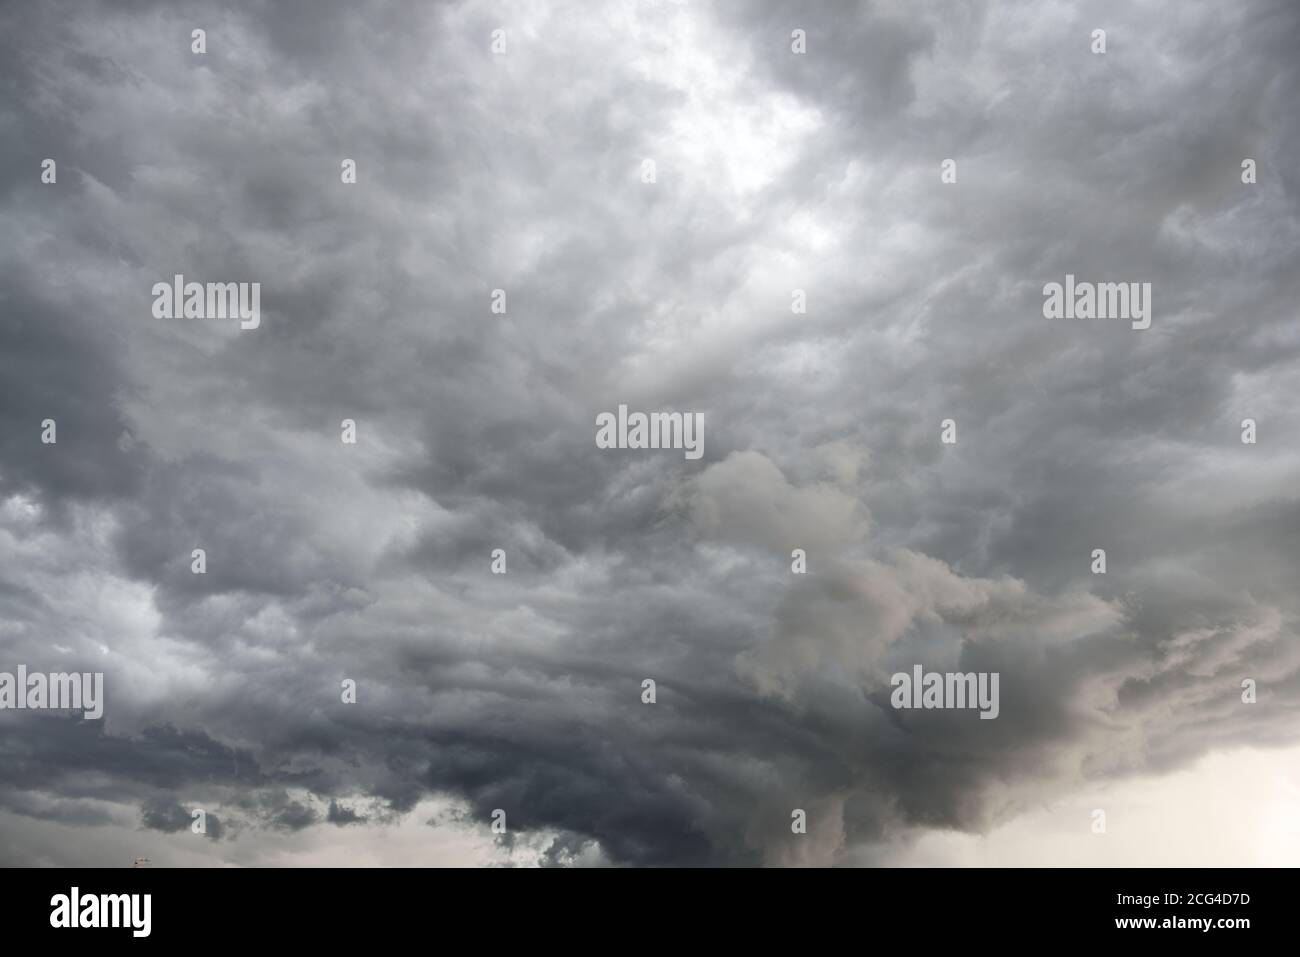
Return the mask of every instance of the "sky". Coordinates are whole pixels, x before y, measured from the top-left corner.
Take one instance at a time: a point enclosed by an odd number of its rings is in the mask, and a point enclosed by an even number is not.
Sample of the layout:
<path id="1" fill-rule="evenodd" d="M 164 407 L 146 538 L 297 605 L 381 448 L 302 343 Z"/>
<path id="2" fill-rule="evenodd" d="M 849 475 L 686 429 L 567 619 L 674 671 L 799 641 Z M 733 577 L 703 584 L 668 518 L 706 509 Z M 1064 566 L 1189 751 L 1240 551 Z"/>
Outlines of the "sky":
<path id="1" fill-rule="evenodd" d="M 0 709 L 0 865 L 125 866 L 141 855 L 158 865 L 641 866 L 1283 865 L 1300 858 L 1300 335 L 1299 8 L 1294 3 L 1014 2 L 253 2 L 50 2 L 0 8 L 0 671 L 104 673 L 105 714 Z M 1000 675 L 1000 714 L 894 708 L 890 676 L 913 669 Z M 704 451 L 598 447 L 596 416 L 619 408 L 701 414 Z M 188 281 L 260 283 L 260 323 L 156 317 L 154 284 Z M 1150 282 L 1151 328 L 1115 318 L 1045 318 L 1045 284 Z"/>

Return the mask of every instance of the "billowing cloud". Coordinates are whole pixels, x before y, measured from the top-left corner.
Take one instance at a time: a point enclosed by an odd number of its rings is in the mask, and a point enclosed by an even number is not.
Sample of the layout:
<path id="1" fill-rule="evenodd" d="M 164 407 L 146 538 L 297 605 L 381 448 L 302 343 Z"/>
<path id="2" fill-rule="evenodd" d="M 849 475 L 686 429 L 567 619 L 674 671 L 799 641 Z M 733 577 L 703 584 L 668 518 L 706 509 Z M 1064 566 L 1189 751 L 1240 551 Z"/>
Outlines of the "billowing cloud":
<path id="1" fill-rule="evenodd" d="M 1300 12 L 1283 0 L 1201 10 L 1146 3 L 512 3 L 76 4 L 59 0 L 0 13 L 0 634 L 0 670 L 104 672 L 105 717 L 0 711 L 0 855 L 6 863 L 210 863 L 805 864 L 890 862 L 934 854 L 947 832 L 1016 834 L 1094 788 L 1223 764 L 1247 746 L 1293 754 L 1300 681 L 1298 565 L 1300 184 L 1294 167 Z M 1000 716 L 891 708 L 890 675 L 914 667 L 1000 673 Z M 1153 284 L 1153 325 L 1043 318 L 1041 290 L 1065 277 Z M 261 283 L 261 325 L 152 317 L 152 286 L 179 273 L 194 281 Z M 617 407 L 702 413 L 705 454 L 595 447 L 595 419 Z M 208 812 L 206 840 L 189 830 L 193 809 Z M 1106 55 L 1088 49 L 1096 27 L 1108 30 Z"/>

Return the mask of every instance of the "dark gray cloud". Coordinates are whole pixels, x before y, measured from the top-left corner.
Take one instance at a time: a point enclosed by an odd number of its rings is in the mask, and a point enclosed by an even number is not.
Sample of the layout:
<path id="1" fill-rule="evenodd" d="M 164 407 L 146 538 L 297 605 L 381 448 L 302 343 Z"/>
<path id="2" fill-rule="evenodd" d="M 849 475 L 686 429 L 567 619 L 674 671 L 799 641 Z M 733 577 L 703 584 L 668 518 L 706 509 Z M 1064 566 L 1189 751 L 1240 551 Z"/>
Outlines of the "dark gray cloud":
<path id="1" fill-rule="evenodd" d="M 984 831 L 1086 781 L 1165 772 L 1214 750 L 1291 744 L 1300 684 L 1297 578 L 1300 186 L 1294 167 L 1300 10 L 1279 0 L 1209 11 L 1149 3 L 566 4 L 39 4 L 0 11 L 0 633 L 1 666 L 105 671 L 108 703 L 103 722 L 7 712 L 0 719 L 0 820 L 147 831 L 203 861 L 248 860 L 252 844 L 305 854 L 382 840 L 426 802 L 444 802 L 425 830 L 485 836 L 466 855 L 556 865 L 821 863 L 878 859 L 925 828 Z M 893 711 L 888 676 L 913 665 L 1001 673 L 1001 716 Z M 174 276 L 262 283 L 261 327 L 151 318 L 151 286 Z M 595 448 L 594 416 L 619 406 L 704 412 L 704 456 Z M 1065 276 L 1153 283 L 1153 325 L 1043 319 L 1041 289 Z M 208 809 L 208 842 L 186 842 L 191 807 Z M 8 864 L 51 860 L 24 840 L 4 852 Z M 790 834 L 791 809 L 808 811 L 809 834 Z M 958 421 L 957 445 L 938 442 L 942 419 Z M 58 420 L 58 444 L 40 444 L 42 419 Z M 808 551 L 808 575 L 790 574 L 793 548 Z M 1095 27 L 1109 31 L 1105 57 L 1088 51 Z M 58 160 L 58 183 L 40 183 L 42 158 Z M 1238 440 L 1245 417 L 1259 421 L 1257 445 Z M 1240 183 L 1243 158 L 1258 161 L 1258 184 Z M 511 830 L 494 841 L 488 825 L 501 808 Z M 791 314 L 791 290 L 807 290 L 808 314 Z M 1259 704 L 1240 703 L 1246 677 L 1259 682 Z M 342 159 L 357 160 L 357 184 L 339 182 Z M 940 184 L 939 162 L 952 157 L 959 181 Z M 1089 571 L 1096 547 L 1108 550 L 1107 575 Z M 207 551 L 207 574 L 190 573 L 192 549 Z M 807 54 L 790 53 L 791 30 L 806 30 Z M 358 423 L 355 447 L 338 439 L 346 418 Z M 641 703 L 642 679 L 657 681 L 657 703 Z M 506 550 L 508 574 L 491 573 L 494 548 Z M 209 52 L 189 52 L 199 26 Z"/>
<path id="2" fill-rule="evenodd" d="M 224 832 L 220 820 L 217 816 L 207 814 L 205 809 L 200 809 L 185 807 L 166 798 L 155 798 L 145 802 L 141 809 L 142 825 L 146 828 L 169 834 L 185 831 L 192 831 L 198 821 L 202 821 L 203 828 L 202 833 L 210 840 L 220 840 Z M 204 810 L 204 815 L 201 819 L 195 814 L 195 810 Z"/>
<path id="3" fill-rule="evenodd" d="M 331 800 L 327 814 L 327 819 L 329 823 L 341 826 L 364 823 L 368 818 L 345 806 Z"/>

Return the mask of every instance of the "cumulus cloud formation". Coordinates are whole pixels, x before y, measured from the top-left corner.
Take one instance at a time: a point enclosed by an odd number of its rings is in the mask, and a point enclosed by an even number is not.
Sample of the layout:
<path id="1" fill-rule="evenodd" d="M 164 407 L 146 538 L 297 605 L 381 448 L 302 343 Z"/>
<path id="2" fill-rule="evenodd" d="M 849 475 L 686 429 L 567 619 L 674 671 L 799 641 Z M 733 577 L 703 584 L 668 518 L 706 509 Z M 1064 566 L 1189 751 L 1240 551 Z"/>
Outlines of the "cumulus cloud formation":
<path id="1" fill-rule="evenodd" d="M 1299 295 L 1300 9 L 1285 0 L 1185 9 L 1152 2 L 570 3 L 51 3 L 0 10 L 0 670 L 104 672 L 105 717 L 0 711 L 0 863 L 281 863 L 629 865 L 897 863 L 965 853 L 945 835 L 1003 833 L 1023 848 L 1044 828 L 1088 830 L 1071 797 L 1114 783 L 1217 767 L 1244 747 L 1294 756 L 1300 689 L 1300 544 Z M 913 667 L 1001 674 L 1000 716 L 891 708 L 890 675 Z M 1152 283 L 1153 324 L 1043 318 L 1042 287 L 1069 273 L 1086 280 Z M 261 325 L 153 317 L 151 287 L 178 274 L 197 281 L 261 283 Z M 595 416 L 619 407 L 702 412 L 705 453 L 596 447 Z M 206 835 L 190 833 L 192 809 L 207 810 Z"/>

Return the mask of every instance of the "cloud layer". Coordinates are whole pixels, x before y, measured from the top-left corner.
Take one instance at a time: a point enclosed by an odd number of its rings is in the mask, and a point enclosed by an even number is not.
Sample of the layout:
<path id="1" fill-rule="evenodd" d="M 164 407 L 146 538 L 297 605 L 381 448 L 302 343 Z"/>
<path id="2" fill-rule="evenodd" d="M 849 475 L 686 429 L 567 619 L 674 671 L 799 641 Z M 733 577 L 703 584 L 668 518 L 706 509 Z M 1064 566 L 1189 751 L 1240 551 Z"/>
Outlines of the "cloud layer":
<path id="1" fill-rule="evenodd" d="M 812 864 L 881 862 L 929 831 L 984 832 L 1098 783 L 1186 768 L 1210 753 L 1295 745 L 1300 692 L 1299 324 L 1299 10 L 1284 0 L 1170 11 L 1161 3 L 453 3 L 75 4 L 58 1 L 0 11 L 0 669 L 105 671 L 106 718 L 0 712 L 0 862 L 115 863 L 119 839 L 80 844 L 70 834 L 134 834 L 172 863 L 310 860 L 337 846 L 375 863 L 412 863 L 392 837 L 414 828 L 448 836 L 423 863 Z M 913 666 L 1001 673 L 1001 716 L 892 710 L 888 676 Z M 150 287 L 174 276 L 262 283 L 262 325 L 153 319 Z M 619 406 L 703 412 L 705 455 L 596 448 L 594 417 Z M 1042 318 L 1042 286 L 1064 278 L 1153 283 L 1153 325 Z M 791 809 L 807 810 L 808 834 L 791 834 Z M 57 420 L 58 444 L 41 444 L 41 420 Z M 1258 682 L 1258 704 L 1241 703 L 1241 679 Z M 195 807 L 208 811 L 206 836 L 189 831 Z M 791 550 L 806 550 L 808 574 L 791 574 Z M 506 810 L 508 834 L 490 833 L 492 810 Z M 207 574 L 191 574 L 192 549 L 206 549 Z M 1107 574 L 1091 573 L 1092 549 L 1107 550 Z M 943 159 L 957 160 L 957 183 L 939 182 Z M 1257 161 L 1258 183 L 1241 183 L 1242 159 Z M 1258 421 L 1258 443 L 1239 440 L 1246 417 Z M 192 29 L 206 29 L 207 53 L 191 53 Z M 506 315 L 490 312 L 492 290 L 507 291 Z M 939 442 L 945 418 L 957 421 L 956 445 Z M 357 162 L 356 185 L 339 181 L 344 158 Z"/>

